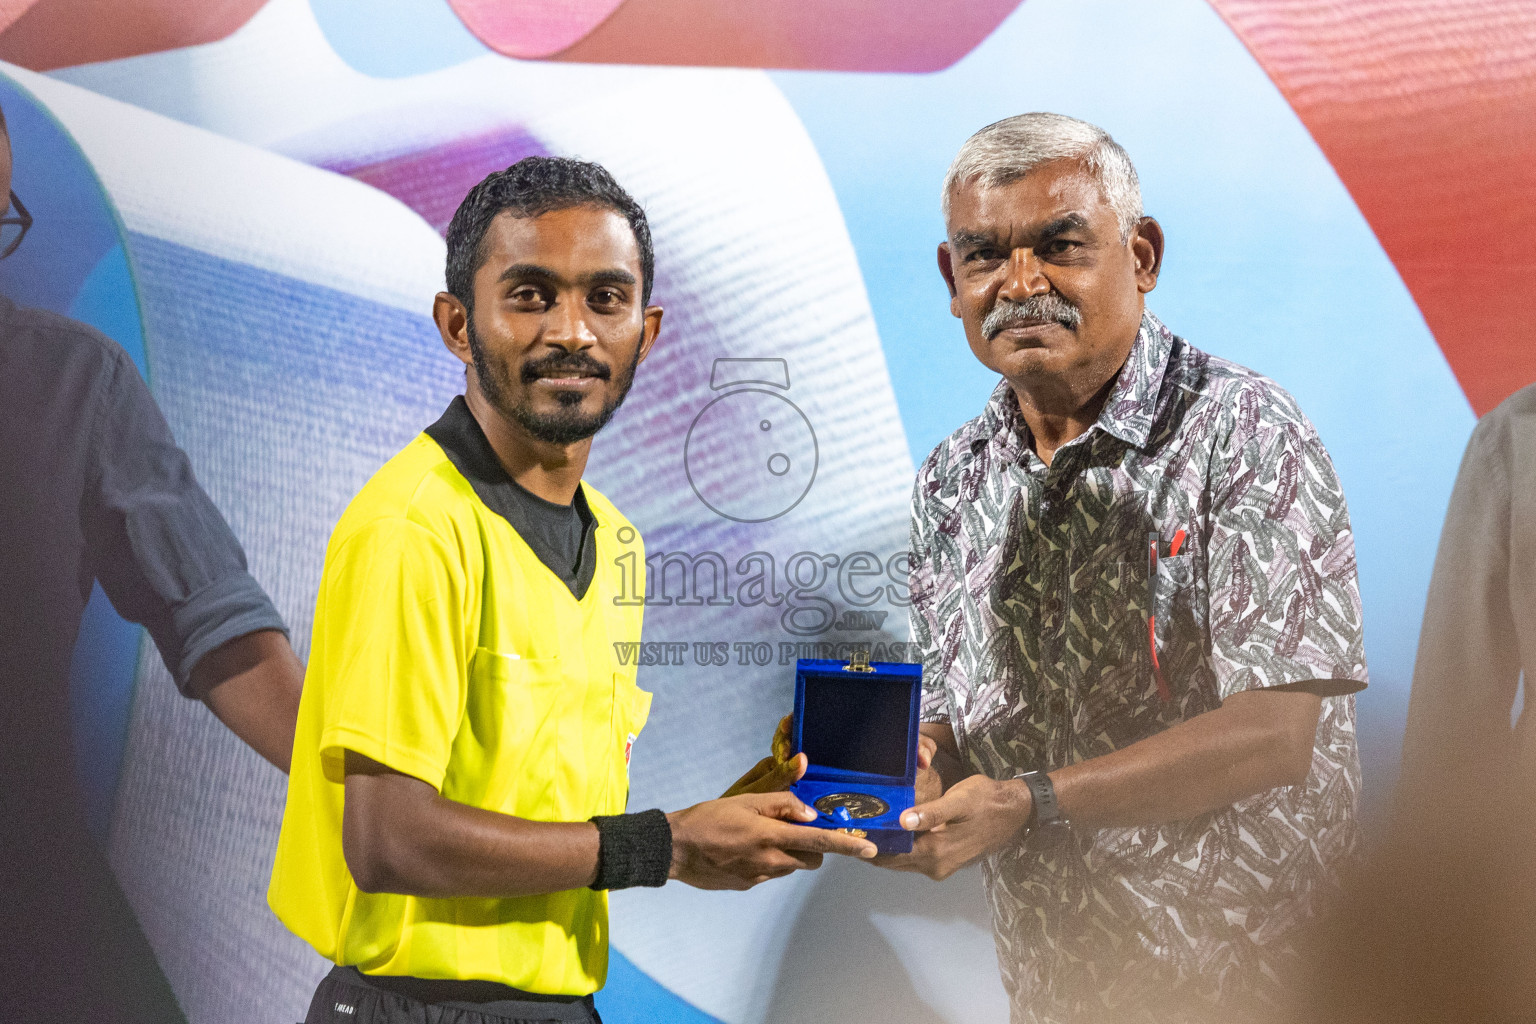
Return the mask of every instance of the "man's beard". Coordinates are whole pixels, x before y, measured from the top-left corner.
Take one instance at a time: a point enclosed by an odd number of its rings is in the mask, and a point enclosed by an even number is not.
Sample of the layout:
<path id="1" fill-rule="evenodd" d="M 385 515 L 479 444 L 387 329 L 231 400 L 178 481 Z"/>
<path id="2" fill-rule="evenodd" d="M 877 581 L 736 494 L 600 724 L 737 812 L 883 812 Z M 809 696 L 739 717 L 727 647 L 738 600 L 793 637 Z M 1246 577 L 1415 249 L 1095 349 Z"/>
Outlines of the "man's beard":
<path id="1" fill-rule="evenodd" d="M 1077 306 L 1054 292 L 1029 296 L 1018 302 L 1000 298 L 986 316 L 981 326 L 983 337 L 989 341 L 1002 331 L 1011 327 L 1022 326 L 1028 321 L 1055 322 L 1070 330 L 1075 330 L 1081 325 L 1081 313 Z"/>
<path id="2" fill-rule="evenodd" d="M 547 355 L 523 364 L 520 375 L 524 390 L 522 400 L 514 402 L 511 398 L 511 369 L 505 361 L 492 361 L 480 342 L 471 318 L 466 327 L 480 392 L 500 413 L 519 425 L 538 441 L 562 446 L 593 437 L 610 420 L 629 392 L 639 360 L 643 333 L 636 343 L 634 358 L 620 376 L 618 389 L 597 413 L 586 413 L 581 408 L 582 395 L 570 391 L 556 396 L 561 407 L 552 413 L 539 413 L 532 408 L 528 386 L 541 377 L 564 371 L 588 375 L 607 381 L 611 375 L 610 369 L 583 352 L 568 352 L 557 349 Z"/>

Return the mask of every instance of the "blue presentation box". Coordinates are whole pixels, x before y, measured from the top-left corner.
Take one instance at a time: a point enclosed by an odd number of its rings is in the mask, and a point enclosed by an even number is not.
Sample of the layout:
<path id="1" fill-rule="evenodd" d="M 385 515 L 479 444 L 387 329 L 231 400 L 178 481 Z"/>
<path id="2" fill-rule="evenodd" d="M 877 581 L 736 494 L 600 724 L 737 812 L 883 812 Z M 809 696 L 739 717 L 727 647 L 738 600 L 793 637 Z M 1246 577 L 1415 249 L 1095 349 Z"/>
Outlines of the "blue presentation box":
<path id="1" fill-rule="evenodd" d="M 900 814 L 914 804 L 922 668 L 919 664 L 868 662 L 867 657 L 850 660 L 801 659 L 797 662 L 793 738 L 796 751 L 806 753 L 809 764 L 805 776 L 791 787 L 796 797 L 820 812 L 814 827 L 841 829 L 871 839 L 883 854 L 911 852 L 913 835 L 899 825 Z"/>

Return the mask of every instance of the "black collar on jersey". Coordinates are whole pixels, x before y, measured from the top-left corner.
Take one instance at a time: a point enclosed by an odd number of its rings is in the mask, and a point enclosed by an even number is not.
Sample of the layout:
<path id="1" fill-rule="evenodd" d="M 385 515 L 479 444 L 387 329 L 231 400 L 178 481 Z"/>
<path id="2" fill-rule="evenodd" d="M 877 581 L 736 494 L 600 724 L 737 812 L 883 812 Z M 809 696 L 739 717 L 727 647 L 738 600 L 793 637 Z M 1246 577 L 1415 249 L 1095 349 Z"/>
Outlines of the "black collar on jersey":
<path id="1" fill-rule="evenodd" d="M 583 486 L 578 486 L 572 506 L 581 520 L 581 540 L 578 562 L 549 544 L 534 522 L 566 511 L 567 507 L 546 501 L 516 483 L 506 472 L 462 395 L 455 397 L 443 415 L 425 431 L 444 451 L 484 504 L 507 521 L 545 566 L 564 582 L 578 600 L 584 596 L 594 577 L 596 561 L 595 519 L 586 500 Z"/>

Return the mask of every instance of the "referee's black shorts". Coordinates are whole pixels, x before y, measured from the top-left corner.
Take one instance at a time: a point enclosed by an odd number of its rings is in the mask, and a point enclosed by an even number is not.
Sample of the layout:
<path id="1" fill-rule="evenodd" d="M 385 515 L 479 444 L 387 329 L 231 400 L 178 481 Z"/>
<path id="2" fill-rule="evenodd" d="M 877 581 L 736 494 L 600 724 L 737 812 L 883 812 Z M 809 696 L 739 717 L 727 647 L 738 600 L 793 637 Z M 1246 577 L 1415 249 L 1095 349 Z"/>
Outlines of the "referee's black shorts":
<path id="1" fill-rule="evenodd" d="M 602 1024 L 591 996 L 573 997 L 537 995 L 490 982 L 442 981 L 360 974 L 354 967 L 335 967 L 318 986 L 304 1024 L 544 1024 L 549 1023 Z"/>

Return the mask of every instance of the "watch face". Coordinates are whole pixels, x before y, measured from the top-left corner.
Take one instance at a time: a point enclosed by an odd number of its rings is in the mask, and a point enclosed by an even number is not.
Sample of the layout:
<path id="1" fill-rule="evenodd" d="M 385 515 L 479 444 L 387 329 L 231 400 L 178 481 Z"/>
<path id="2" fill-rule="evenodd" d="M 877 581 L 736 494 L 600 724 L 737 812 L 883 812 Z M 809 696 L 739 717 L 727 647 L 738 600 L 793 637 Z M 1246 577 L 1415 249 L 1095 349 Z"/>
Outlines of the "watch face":
<path id="1" fill-rule="evenodd" d="M 844 808 L 850 818 L 856 819 L 875 818 L 887 813 L 889 806 L 884 800 L 868 794 L 853 792 L 827 794 L 813 802 L 817 810 L 830 815 L 839 808 Z"/>
<path id="2" fill-rule="evenodd" d="M 1064 818 L 1056 818 L 1030 829 L 1027 838 L 1030 845 L 1036 848 L 1046 848 L 1070 841 L 1073 835 L 1069 821 Z"/>

